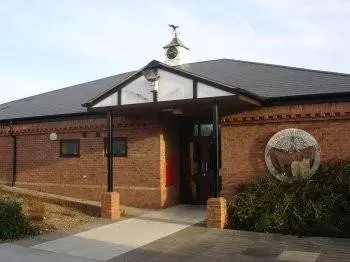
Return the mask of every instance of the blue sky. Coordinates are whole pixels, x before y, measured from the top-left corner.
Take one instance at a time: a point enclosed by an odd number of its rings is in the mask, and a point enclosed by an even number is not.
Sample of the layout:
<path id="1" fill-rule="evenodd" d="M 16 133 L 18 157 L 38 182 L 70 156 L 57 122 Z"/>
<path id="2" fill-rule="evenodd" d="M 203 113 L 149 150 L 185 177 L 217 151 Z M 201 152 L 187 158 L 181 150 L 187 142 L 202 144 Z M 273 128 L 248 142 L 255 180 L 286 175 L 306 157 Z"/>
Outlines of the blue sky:
<path id="1" fill-rule="evenodd" d="M 180 36 L 184 43 L 191 48 L 190 61 L 198 61 L 222 58 L 230 58 L 350 73 L 350 0 L 299 0 L 181 1 L 172 1 L 62 0 L 21 0 L 0 0 L 0 83 L 1 87 L 0 103 L 139 68 L 153 59 L 164 60 L 162 46 L 169 42 L 171 35 L 168 23 L 180 24 Z"/>

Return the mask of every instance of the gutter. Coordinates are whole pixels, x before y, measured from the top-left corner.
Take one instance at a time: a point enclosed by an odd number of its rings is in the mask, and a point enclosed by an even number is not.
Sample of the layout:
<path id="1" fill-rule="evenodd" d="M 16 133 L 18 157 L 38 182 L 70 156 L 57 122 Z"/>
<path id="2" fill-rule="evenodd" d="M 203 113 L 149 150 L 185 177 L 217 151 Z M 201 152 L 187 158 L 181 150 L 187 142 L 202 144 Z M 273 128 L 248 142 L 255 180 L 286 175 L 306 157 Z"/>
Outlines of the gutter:
<path id="1" fill-rule="evenodd" d="M 304 95 L 288 96 L 284 96 L 269 98 L 266 99 L 266 101 L 265 105 L 270 105 L 275 106 L 284 105 L 305 104 L 321 103 L 338 102 L 348 102 L 350 99 L 350 92 L 346 91 L 348 92 L 329 93 L 313 94 Z"/>
<path id="2" fill-rule="evenodd" d="M 54 115 L 34 116 L 30 117 L 12 118 L 4 119 L 0 119 L 0 124 L 3 123 L 10 123 L 14 121 L 20 122 L 29 121 L 39 121 L 43 120 L 48 121 L 56 121 L 61 119 L 73 117 L 88 116 L 104 116 L 104 114 L 98 113 L 89 112 L 85 111 L 87 112 L 76 113 L 64 114 Z"/>

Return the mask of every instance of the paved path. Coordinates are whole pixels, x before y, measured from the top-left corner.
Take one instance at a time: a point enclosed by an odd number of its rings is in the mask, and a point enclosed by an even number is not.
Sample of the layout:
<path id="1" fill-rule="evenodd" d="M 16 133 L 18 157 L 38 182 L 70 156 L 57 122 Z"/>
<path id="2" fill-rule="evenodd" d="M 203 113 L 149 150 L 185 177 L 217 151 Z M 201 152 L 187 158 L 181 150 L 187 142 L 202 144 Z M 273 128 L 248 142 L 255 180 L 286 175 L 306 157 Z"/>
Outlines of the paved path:
<path id="1" fill-rule="evenodd" d="M 153 212 L 138 212 L 138 216 L 106 225 L 100 226 L 90 230 L 50 241 L 43 242 L 20 241 L 15 243 L 26 247 L 10 244 L 0 245 L 0 262 L 42 262 L 46 261 L 55 262 L 89 262 L 98 261 L 119 262 L 132 261 L 154 262 L 163 261 L 170 262 L 174 261 L 189 262 L 229 261 L 246 262 L 288 262 L 350 262 L 350 239 L 322 238 L 301 238 L 276 234 L 269 234 L 230 230 L 220 230 L 206 228 L 204 222 L 196 223 L 204 219 L 205 212 L 203 207 L 189 206 L 179 206 Z"/>
<path id="2" fill-rule="evenodd" d="M 3 262 L 96 262 L 97 260 L 86 259 L 68 255 L 55 253 L 51 252 L 42 251 L 30 248 L 22 247 L 17 245 L 9 244 L 2 244 L 0 247 L 0 261 Z"/>
<path id="3" fill-rule="evenodd" d="M 301 238 L 294 236 L 249 232 L 244 231 L 207 229 L 204 224 L 200 225 L 197 224 L 164 238 L 132 251 L 110 260 L 108 262 L 132 262 L 136 261 L 151 262 L 159 262 L 163 261 L 168 262 L 178 261 L 185 262 L 209 262 L 214 261 L 227 262 L 231 261 L 244 262 L 333 262 L 350 262 L 350 239 L 324 238 Z"/>
<path id="4" fill-rule="evenodd" d="M 115 257 L 140 247 L 184 229 L 205 219 L 205 208 L 201 206 L 178 205 L 174 207 L 158 211 L 147 213 L 138 217 L 124 220 L 70 236 L 33 246 L 32 248 L 47 251 L 90 259 L 102 260 L 104 261 Z"/>

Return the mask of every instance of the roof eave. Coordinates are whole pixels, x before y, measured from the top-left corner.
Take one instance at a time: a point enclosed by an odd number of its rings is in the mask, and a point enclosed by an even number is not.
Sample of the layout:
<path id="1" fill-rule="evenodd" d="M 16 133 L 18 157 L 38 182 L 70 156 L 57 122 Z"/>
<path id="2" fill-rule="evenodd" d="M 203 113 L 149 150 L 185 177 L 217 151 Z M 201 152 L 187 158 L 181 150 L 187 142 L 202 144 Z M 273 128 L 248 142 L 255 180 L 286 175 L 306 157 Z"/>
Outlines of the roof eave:
<path id="1" fill-rule="evenodd" d="M 339 92 L 335 93 L 331 93 L 313 94 L 304 95 L 288 96 L 283 96 L 266 98 L 265 103 L 267 105 L 278 105 L 299 104 L 305 104 L 331 102 L 333 102 L 350 101 L 350 92 Z"/>
<path id="2" fill-rule="evenodd" d="M 57 120 L 59 118 L 73 117 L 84 116 L 92 116 L 97 115 L 95 116 L 102 115 L 102 113 L 101 112 L 93 111 L 84 111 L 86 112 L 70 113 L 66 114 L 48 115 L 37 116 L 29 117 L 21 117 L 15 118 L 0 119 L 0 123 L 18 122 L 27 121 L 31 121 L 44 120 L 53 119 Z"/>

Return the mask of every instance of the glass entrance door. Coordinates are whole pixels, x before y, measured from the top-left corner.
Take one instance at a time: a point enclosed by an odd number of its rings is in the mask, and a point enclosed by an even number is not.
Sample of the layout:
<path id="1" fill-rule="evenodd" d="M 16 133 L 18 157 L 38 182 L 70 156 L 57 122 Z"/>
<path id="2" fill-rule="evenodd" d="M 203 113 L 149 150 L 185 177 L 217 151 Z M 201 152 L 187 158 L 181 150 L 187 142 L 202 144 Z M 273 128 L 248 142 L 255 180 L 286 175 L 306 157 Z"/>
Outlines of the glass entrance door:
<path id="1" fill-rule="evenodd" d="M 193 127 L 193 135 L 190 147 L 190 149 L 193 148 L 190 153 L 192 158 L 192 164 L 191 177 L 192 187 L 194 187 L 193 194 L 193 202 L 197 204 L 205 204 L 207 200 L 211 195 L 211 186 L 213 178 L 213 155 L 214 151 L 212 139 L 213 125 L 211 124 L 195 124 Z"/>
<path id="2" fill-rule="evenodd" d="M 182 203 L 200 204 L 204 205 L 208 199 L 212 194 L 212 186 L 214 177 L 215 145 L 213 141 L 213 124 L 206 122 L 197 123 L 190 122 L 181 125 L 180 140 L 180 153 L 181 165 L 180 188 L 180 198 Z"/>

